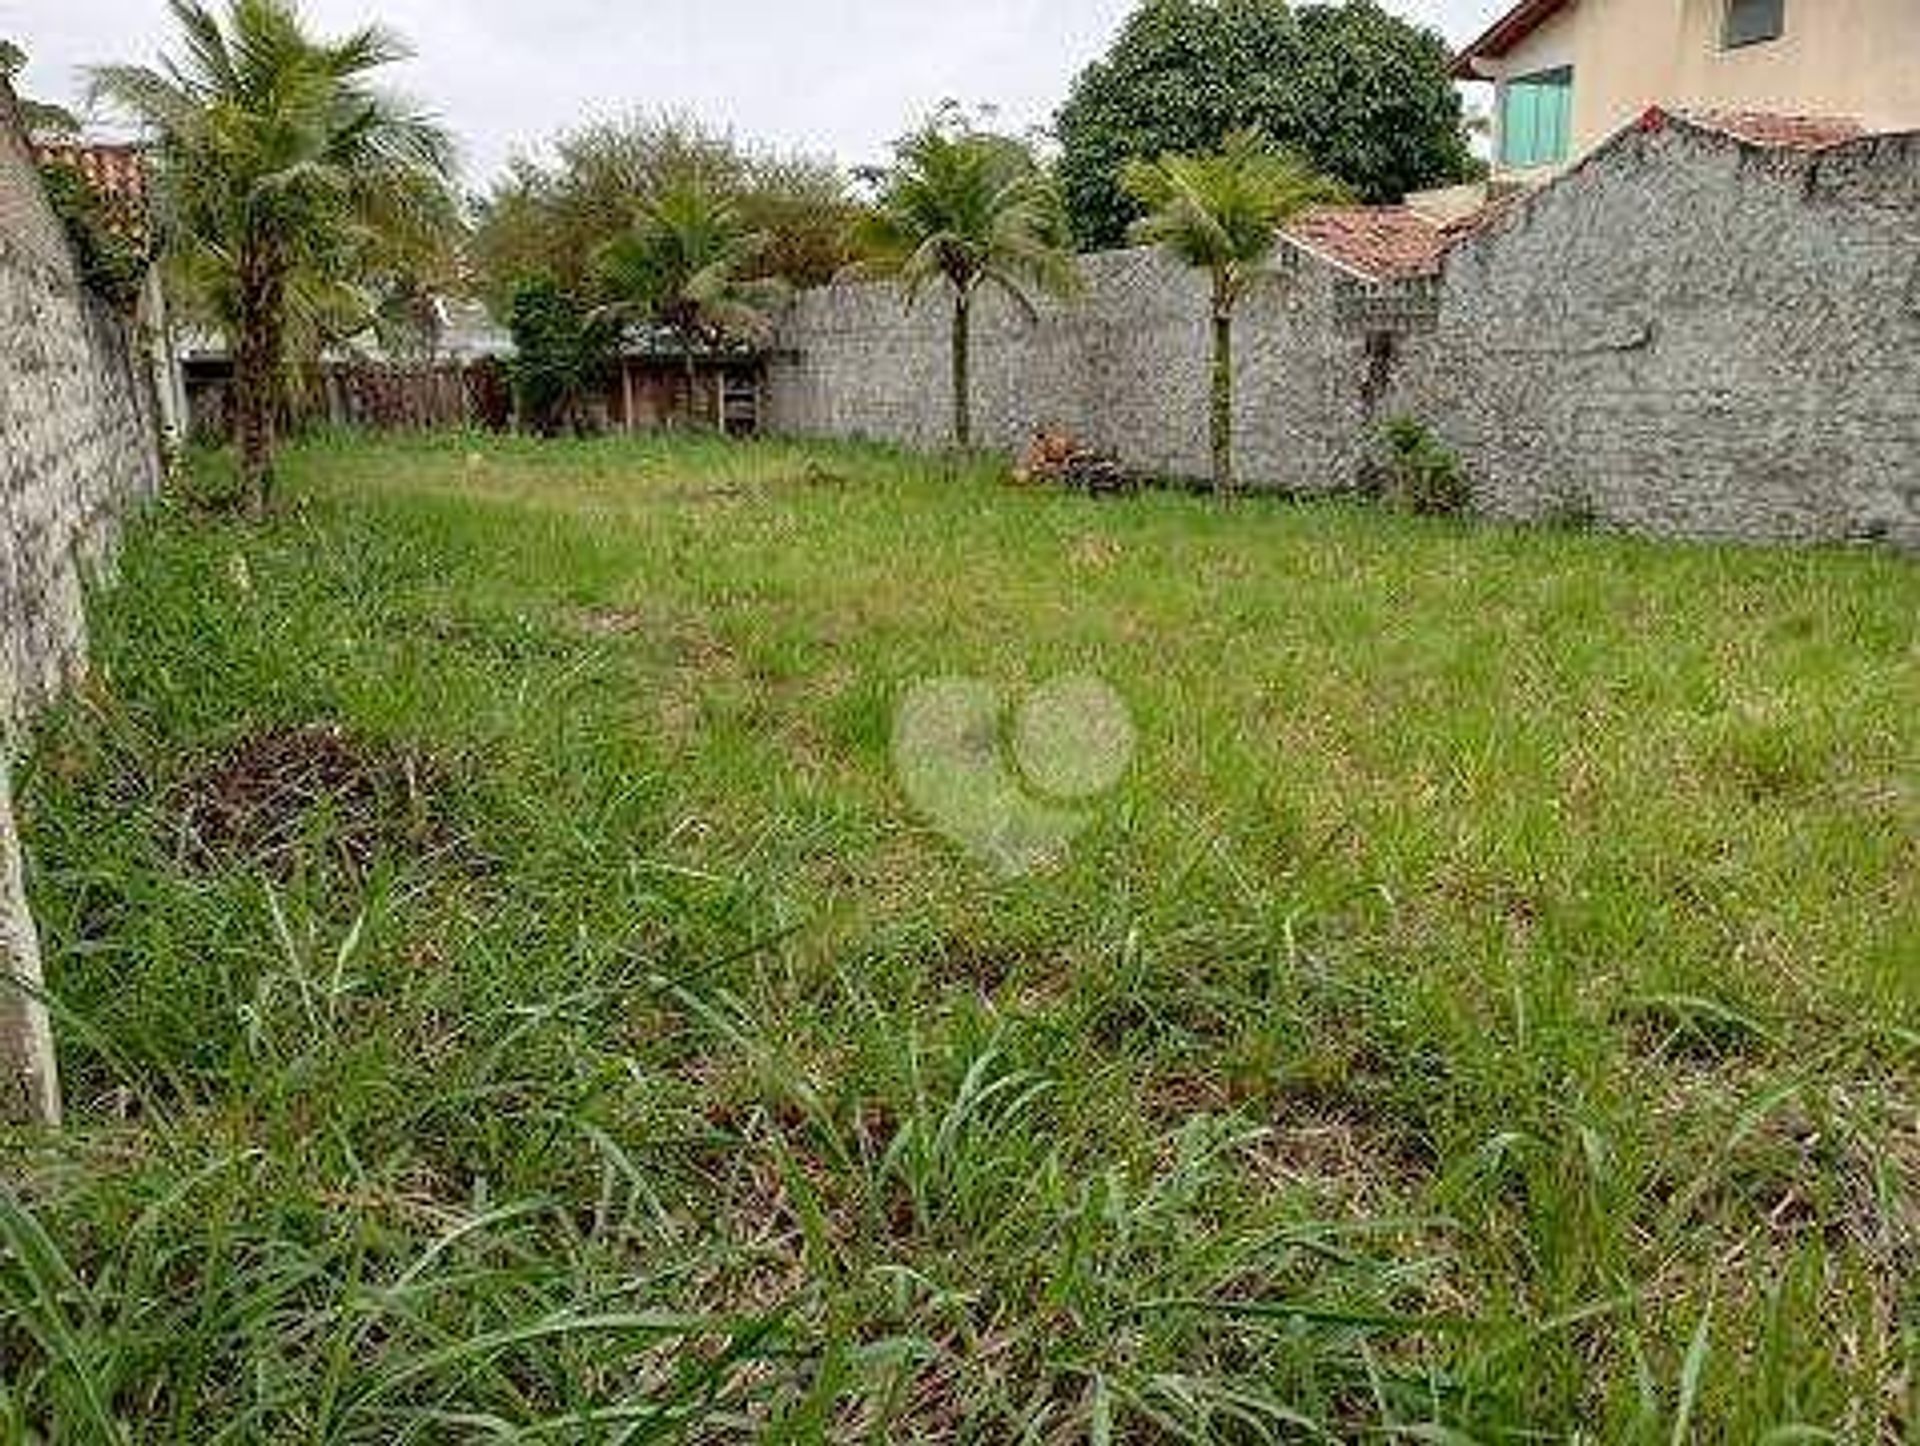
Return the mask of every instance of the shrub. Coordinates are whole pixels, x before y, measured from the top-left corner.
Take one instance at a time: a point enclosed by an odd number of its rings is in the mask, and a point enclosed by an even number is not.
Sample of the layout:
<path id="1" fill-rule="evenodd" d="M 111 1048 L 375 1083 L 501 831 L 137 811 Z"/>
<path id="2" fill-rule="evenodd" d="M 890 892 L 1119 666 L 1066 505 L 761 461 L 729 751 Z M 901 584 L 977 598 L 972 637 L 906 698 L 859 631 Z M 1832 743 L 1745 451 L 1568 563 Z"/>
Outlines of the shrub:
<path id="1" fill-rule="evenodd" d="M 565 431 L 581 434 L 588 428 L 585 404 L 589 395 L 604 382 L 617 357 L 618 329 L 597 317 L 552 279 L 543 278 L 522 283 L 513 296 L 510 324 L 517 355 L 511 365 L 511 377 L 522 425 L 546 437 Z"/>
<path id="2" fill-rule="evenodd" d="M 1419 515 L 1458 515 L 1471 505 L 1471 493 L 1461 460 L 1424 423 L 1406 416 L 1390 420 L 1381 431 L 1386 451 L 1385 468 L 1387 494 L 1394 504 Z"/>
<path id="3" fill-rule="evenodd" d="M 141 247 L 118 230 L 107 208 L 83 172 L 69 163 L 54 160 L 40 167 L 47 196 L 69 235 L 83 279 L 90 288 L 119 308 L 131 309 L 137 300 L 147 269 L 147 259 Z"/>

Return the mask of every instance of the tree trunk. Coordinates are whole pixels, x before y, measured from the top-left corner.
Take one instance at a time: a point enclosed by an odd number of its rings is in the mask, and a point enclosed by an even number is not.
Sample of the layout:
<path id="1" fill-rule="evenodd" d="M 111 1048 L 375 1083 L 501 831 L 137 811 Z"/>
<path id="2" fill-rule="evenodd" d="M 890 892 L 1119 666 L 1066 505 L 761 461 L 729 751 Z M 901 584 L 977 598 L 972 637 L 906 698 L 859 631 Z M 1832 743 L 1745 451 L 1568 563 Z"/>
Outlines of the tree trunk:
<path id="1" fill-rule="evenodd" d="M 256 258 L 242 264 L 233 385 L 235 434 L 245 506 L 250 517 L 263 518 L 268 506 L 274 454 L 283 324 L 282 310 L 283 284 L 269 261 Z"/>
<path id="2" fill-rule="evenodd" d="M 971 399 L 970 394 L 971 352 L 971 296 L 966 289 L 958 289 L 955 297 L 952 331 L 951 379 L 953 418 L 952 427 L 954 447 L 962 453 L 972 448 Z"/>
<path id="3" fill-rule="evenodd" d="M 684 344 L 683 354 L 685 389 L 685 402 L 681 425 L 686 431 L 698 430 L 699 409 L 697 403 L 697 367 L 694 343 L 690 337 Z"/>
<path id="4" fill-rule="evenodd" d="M 1214 489 L 1219 500 L 1228 501 L 1234 497 L 1236 486 L 1234 471 L 1234 405 L 1235 383 L 1232 313 L 1230 302 L 1216 301 L 1213 318 L 1213 359 L 1211 393 L 1211 457 Z"/>

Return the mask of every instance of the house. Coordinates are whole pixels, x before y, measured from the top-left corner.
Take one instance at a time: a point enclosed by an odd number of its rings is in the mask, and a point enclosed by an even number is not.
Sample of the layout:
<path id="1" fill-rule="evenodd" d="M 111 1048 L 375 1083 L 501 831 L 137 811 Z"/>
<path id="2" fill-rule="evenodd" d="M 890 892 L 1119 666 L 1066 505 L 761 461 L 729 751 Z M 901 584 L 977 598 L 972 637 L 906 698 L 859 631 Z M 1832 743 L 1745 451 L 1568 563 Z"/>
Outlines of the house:
<path id="1" fill-rule="evenodd" d="M 1773 124 L 1804 125 L 1803 146 L 1812 147 L 1863 133 L 1920 129 L 1920 0 L 1521 0 L 1458 56 L 1453 74 L 1462 81 L 1493 83 L 1495 178 L 1530 179 L 1577 161 L 1637 117 L 1655 107 L 1671 113 L 1709 113 L 1727 117 L 1763 115 Z"/>

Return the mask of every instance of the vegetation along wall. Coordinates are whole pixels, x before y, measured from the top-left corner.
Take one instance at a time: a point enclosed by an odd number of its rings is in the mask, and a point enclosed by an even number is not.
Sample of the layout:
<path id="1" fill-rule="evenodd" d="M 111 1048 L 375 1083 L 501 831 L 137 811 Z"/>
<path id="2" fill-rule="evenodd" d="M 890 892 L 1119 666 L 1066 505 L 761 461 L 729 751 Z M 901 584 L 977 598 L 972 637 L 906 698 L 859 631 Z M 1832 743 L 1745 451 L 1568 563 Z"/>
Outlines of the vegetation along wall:
<path id="1" fill-rule="evenodd" d="M 161 476 L 149 386 L 135 363 L 129 323 L 82 286 L 63 231 L 45 199 L 10 96 L 0 86 L 0 1115 L 49 1118 L 56 1102 L 43 1013 L 17 985 L 39 980 L 34 931 L 25 910 L 6 769 L 15 731 L 33 708 L 46 701 L 74 676 L 84 658 L 83 580 L 108 554 L 115 519 L 128 502 L 155 489 Z"/>
<path id="2" fill-rule="evenodd" d="M 1763 148 L 1675 118 L 1627 130 L 1575 171 L 1453 241 L 1435 275 L 1376 282 L 1292 248 L 1238 323 L 1241 474 L 1255 484 L 1309 493 L 1364 486 L 1381 422 L 1396 414 L 1419 418 L 1464 459 L 1479 511 L 1508 518 L 1576 517 L 1659 535 L 1802 541 L 1880 539 L 1920 549 L 1920 136 L 1874 136 L 1819 151 Z M 1140 468 L 1193 479 L 1206 475 L 1207 315 L 1203 283 L 1153 254 L 1125 251 L 1088 258 L 1088 292 L 1077 304 L 1046 304 L 1031 325 L 1005 303 L 989 303 L 976 340 L 976 429 L 985 444 L 1018 449 L 1038 426 L 1058 426 Z M 769 425 L 783 432 L 939 443 L 947 429 L 947 302 L 932 288 L 910 312 L 887 287 L 840 284 L 796 298 L 770 378 Z"/>

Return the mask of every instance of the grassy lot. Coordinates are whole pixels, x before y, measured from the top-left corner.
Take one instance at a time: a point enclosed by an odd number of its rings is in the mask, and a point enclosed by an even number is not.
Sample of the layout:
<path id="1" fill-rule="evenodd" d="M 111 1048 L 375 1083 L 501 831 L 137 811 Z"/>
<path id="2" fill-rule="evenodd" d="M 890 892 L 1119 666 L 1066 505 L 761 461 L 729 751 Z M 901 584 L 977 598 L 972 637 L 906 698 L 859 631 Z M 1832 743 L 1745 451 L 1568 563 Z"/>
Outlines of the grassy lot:
<path id="1" fill-rule="evenodd" d="M 0 1440 L 276 1441 L 1843 1441 L 1906 1440 L 1920 1382 L 1920 569 L 1890 556 L 1685 547 L 1412 521 L 1353 506 L 1040 496 L 874 450 L 678 443 L 457 442 L 313 445 L 289 459 L 290 512 L 266 530 L 165 516 L 129 545 L 121 589 L 100 602 L 96 684 L 44 726 L 20 784 L 77 1128 L 61 1143 L 11 1142 L 0 1225 Z M 1104 678 L 1127 705 L 1138 744 L 1116 788 L 1055 812 L 1080 831 L 1055 863 L 1021 875 L 994 870 L 914 809 L 894 764 L 896 715 L 923 679 L 972 677 L 1018 698 L 1072 676 Z M 1018 780 L 1021 738 L 987 763 Z"/>

